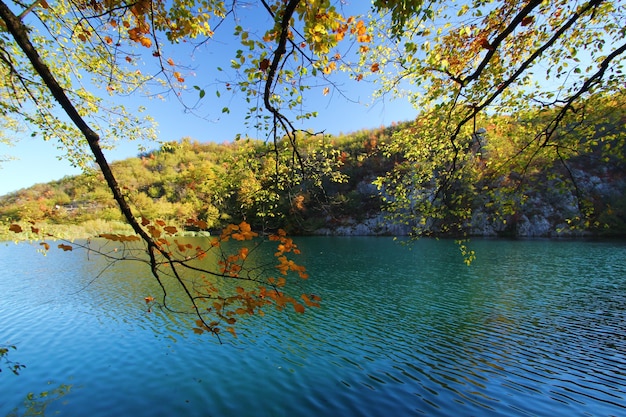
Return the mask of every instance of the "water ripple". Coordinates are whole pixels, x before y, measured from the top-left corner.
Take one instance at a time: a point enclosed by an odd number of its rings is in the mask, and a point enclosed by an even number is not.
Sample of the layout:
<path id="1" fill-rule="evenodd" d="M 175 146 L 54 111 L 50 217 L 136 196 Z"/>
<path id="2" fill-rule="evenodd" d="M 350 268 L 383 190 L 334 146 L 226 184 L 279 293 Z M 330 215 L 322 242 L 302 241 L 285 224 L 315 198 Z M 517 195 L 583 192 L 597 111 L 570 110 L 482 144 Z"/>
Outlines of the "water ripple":
<path id="1" fill-rule="evenodd" d="M 102 277 L 84 288 L 92 263 L 62 264 L 63 273 L 40 277 L 0 276 L 2 288 L 22 288 L 0 297 L 0 316 L 6 324 L 2 336 L 19 342 L 30 372 L 19 379 L 36 389 L 41 379 L 70 380 L 77 386 L 76 394 L 67 397 L 66 415 L 108 416 L 113 415 L 154 416 L 386 416 L 461 416 L 626 415 L 626 336 L 622 330 L 626 317 L 626 251 L 622 245 L 539 242 L 478 243 L 479 260 L 470 269 L 458 260 L 458 248 L 448 241 L 419 242 L 413 251 L 402 251 L 386 239 L 304 239 L 303 253 L 316 254 L 305 261 L 313 278 L 303 286 L 305 291 L 323 294 L 323 308 L 300 315 L 268 312 L 265 318 L 252 317 L 241 322 L 240 337 L 221 345 L 190 333 L 190 318 L 158 311 L 147 313 L 141 304 L 148 284 L 138 268 Z M 13 406 L 19 403 L 21 387 L 0 385 Z M 31 297 L 20 297 L 26 284 Z M 0 406 L 0 416 L 11 409 Z M 583 265 L 576 265 L 581 258 L 590 260 Z"/>

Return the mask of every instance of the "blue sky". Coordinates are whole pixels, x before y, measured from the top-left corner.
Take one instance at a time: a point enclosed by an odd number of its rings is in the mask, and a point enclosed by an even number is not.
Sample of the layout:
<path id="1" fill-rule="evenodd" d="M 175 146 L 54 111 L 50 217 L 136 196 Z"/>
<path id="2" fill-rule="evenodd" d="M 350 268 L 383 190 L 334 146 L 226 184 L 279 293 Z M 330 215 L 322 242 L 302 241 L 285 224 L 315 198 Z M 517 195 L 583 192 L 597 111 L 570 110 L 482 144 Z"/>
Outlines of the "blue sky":
<path id="1" fill-rule="evenodd" d="M 370 95 L 373 87 L 364 81 L 358 82 L 343 78 L 341 86 L 343 92 L 349 97 L 348 101 L 334 90 L 326 96 L 322 95 L 323 86 L 305 92 L 304 103 L 308 110 L 317 110 L 318 118 L 298 122 L 297 128 L 321 131 L 331 134 L 348 133 L 363 129 L 387 126 L 394 122 L 411 120 L 417 113 L 407 101 L 379 101 L 371 104 Z M 136 97 L 128 102 L 133 105 L 143 105 L 158 124 L 159 140 L 168 141 L 189 137 L 200 142 L 220 142 L 230 141 L 239 133 L 245 134 L 243 127 L 247 106 L 236 97 L 228 97 L 222 90 L 222 98 L 216 103 L 215 87 L 207 87 L 205 109 L 214 112 L 207 115 L 207 120 L 188 114 L 177 100 L 142 100 Z M 55 144 L 27 136 L 15 141 L 14 147 L 0 143 L 0 159 L 10 156 L 12 160 L 0 162 L 0 195 L 41 183 L 80 173 L 79 169 L 74 168 L 62 158 L 62 152 L 56 149 Z M 209 85 L 214 84 L 217 76 L 199 73 L 206 67 L 216 68 L 219 59 L 231 59 L 234 55 L 232 46 L 218 42 L 207 48 L 206 54 L 195 56 L 199 72 L 196 77 L 186 76 L 186 83 L 190 86 L 203 84 L 203 80 L 210 80 Z M 105 152 L 109 162 L 136 156 L 139 151 L 135 142 L 119 143 L 115 150 Z M 181 62 L 189 61 L 189 55 L 184 52 L 175 59 Z M 225 106 L 230 107 L 230 114 L 222 114 L 221 109 Z M 228 37 L 232 32 L 225 28 L 222 32 Z M 159 147 L 155 144 L 147 144 L 148 149 Z M 228 67 L 228 60 L 222 67 Z M 200 64 L 209 61 L 210 65 Z M 248 132 L 253 137 L 255 132 Z"/>
<path id="2" fill-rule="evenodd" d="M 295 127 L 317 131 L 324 131 L 330 134 L 348 133 L 363 129 L 387 126 L 394 122 L 410 120 L 415 117 L 416 111 L 405 101 L 400 100 L 379 102 L 370 105 L 365 84 L 353 85 L 349 90 L 353 97 L 361 97 L 364 101 L 358 104 L 347 101 L 341 97 L 324 96 L 318 91 L 309 91 L 305 100 L 320 113 L 317 118 L 297 123 Z M 0 195 L 41 183 L 80 173 L 79 169 L 73 167 L 66 161 L 62 159 L 62 155 L 53 142 L 46 142 L 37 138 L 23 137 L 13 147 L 0 143 L 0 156 L 10 156 L 16 159 L 0 163 Z M 158 121 L 159 140 L 170 141 L 189 137 L 200 142 L 215 142 L 220 143 L 232 140 L 237 133 L 241 133 L 246 110 L 245 106 L 231 106 L 231 114 L 219 114 L 219 119 L 209 121 L 185 113 L 179 102 L 147 100 L 144 104 L 147 108 L 147 112 Z M 109 162 L 136 156 L 138 153 L 137 142 L 127 142 L 118 144 L 117 149 L 105 152 Z"/>

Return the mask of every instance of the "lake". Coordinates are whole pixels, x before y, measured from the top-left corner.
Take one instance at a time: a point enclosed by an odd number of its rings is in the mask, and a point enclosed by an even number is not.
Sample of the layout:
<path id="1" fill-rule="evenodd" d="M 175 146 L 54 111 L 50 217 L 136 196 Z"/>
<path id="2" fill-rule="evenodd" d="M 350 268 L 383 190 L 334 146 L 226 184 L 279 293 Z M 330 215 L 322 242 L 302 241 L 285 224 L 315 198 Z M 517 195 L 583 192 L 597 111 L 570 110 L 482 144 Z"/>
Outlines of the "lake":
<path id="1" fill-rule="evenodd" d="M 221 345 L 212 337 L 191 332 L 193 319 L 156 311 L 147 312 L 143 298 L 158 291 L 148 272 L 138 264 L 120 265 L 102 271 L 102 261 L 83 252 L 52 250 L 44 257 L 31 245 L 0 244 L 0 344 L 17 344 L 8 357 L 27 366 L 17 377 L 0 362 L 0 416 L 33 414 L 71 416 L 463 416 L 626 416 L 626 243 L 621 241 L 475 240 L 470 243 L 478 257 L 470 267 L 464 264 L 458 246 L 450 240 L 421 240 L 407 247 L 387 238 L 355 237 L 337 238 L 315 237 L 295 239 L 302 250 L 301 259 L 311 276 L 302 289 L 323 296 L 322 308 L 309 310 L 303 315 L 269 310 L 265 317 L 252 317 L 239 324 L 237 340 L 226 334 Z"/>

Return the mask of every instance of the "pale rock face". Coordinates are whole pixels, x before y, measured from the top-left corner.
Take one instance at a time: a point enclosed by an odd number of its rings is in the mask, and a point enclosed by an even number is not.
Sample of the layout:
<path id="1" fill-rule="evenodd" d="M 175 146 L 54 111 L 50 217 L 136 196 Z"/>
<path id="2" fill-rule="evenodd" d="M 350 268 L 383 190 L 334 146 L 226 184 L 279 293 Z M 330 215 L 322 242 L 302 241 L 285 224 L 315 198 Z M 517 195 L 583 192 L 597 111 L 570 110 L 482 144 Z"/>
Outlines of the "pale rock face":
<path id="1" fill-rule="evenodd" d="M 589 235 L 589 232 L 568 226 L 567 219 L 577 216 L 578 211 L 576 194 L 572 191 L 559 190 L 558 183 L 552 187 L 548 187 L 547 192 L 528 195 L 523 207 L 516 216 L 512 216 L 505 221 L 493 217 L 487 210 L 480 208 L 475 210 L 469 223 L 467 230 L 470 236 L 496 237 L 503 235 L 521 237 L 579 237 Z M 339 225 L 325 227 L 317 230 L 314 234 L 321 235 L 354 236 L 407 236 L 411 231 L 411 227 L 407 225 L 390 223 L 385 217 L 384 213 L 379 213 L 358 223 L 354 217 L 345 218 Z M 598 176 L 577 169 L 574 173 L 580 191 L 586 195 L 595 195 L 605 199 L 621 196 L 626 188 L 626 179 L 622 178 L 615 181 L 606 181 Z M 376 187 L 366 180 L 357 185 L 357 191 L 364 196 L 377 196 L 380 192 Z"/>

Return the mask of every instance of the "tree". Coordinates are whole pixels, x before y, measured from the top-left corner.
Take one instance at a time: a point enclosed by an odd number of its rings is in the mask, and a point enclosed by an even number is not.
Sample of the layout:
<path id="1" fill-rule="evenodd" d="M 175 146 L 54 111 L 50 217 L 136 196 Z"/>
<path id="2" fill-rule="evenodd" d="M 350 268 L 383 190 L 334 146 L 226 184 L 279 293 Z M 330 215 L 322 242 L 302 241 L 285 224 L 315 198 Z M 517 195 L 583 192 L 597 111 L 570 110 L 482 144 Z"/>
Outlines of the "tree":
<path id="1" fill-rule="evenodd" d="M 210 15 L 223 19 L 227 13 L 222 2 L 192 5 L 175 2 L 169 10 L 163 3 L 144 2 L 70 3 L 60 2 L 51 8 L 45 1 L 38 1 L 18 16 L 4 3 L 0 1 L 0 16 L 12 38 L 2 36 L 3 67 L 6 77 L 4 95 L 15 94 L 17 102 L 4 113 L 21 116 L 27 121 L 44 129 L 52 127 L 51 132 L 58 132 L 59 139 L 82 136 L 85 140 L 76 142 L 88 146 L 124 216 L 137 236 L 105 235 L 101 237 L 126 244 L 141 240 L 145 245 L 152 273 L 163 289 L 162 305 L 167 307 L 167 287 L 163 280 L 168 276 L 184 290 L 198 318 L 196 332 L 206 331 L 218 335 L 222 320 L 231 326 L 236 320 L 233 315 L 258 313 L 262 307 L 272 303 L 281 309 L 290 302 L 297 312 L 304 312 L 304 305 L 281 291 L 291 270 L 306 279 L 304 269 L 287 257 L 297 251 L 296 246 L 280 231 L 269 238 L 278 242 L 278 265 L 273 265 L 282 277 L 264 276 L 268 265 L 247 270 L 243 267 L 252 248 L 243 246 L 233 255 L 220 254 L 218 272 L 190 265 L 189 259 L 203 258 L 212 248 L 221 247 L 221 242 L 231 239 L 245 241 L 257 236 L 245 222 L 227 227 L 217 241 L 212 241 L 209 248 L 189 247 L 162 237 L 164 233 L 173 234 L 176 230 L 160 221 L 140 220 L 135 216 L 103 153 L 99 135 L 91 126 L 85 116 L 98 116 L 102 109 L 94 104 L 95 99 L 82 89 L 72 90 L 72 76 L 79 80 L 83 72 L 92 73 L 105 82 L 109 92 L 137 88 L 145 79 L 143 75 L 128 79 L 119 62 L 122 45 L 156 46 L 152 56 L 159 59 L 163 82 L 173 88 L 184 80 L 178 71 L 167 71 L 160 52 L 158 32 L 174 42 L 212 33 L 207 21 Z M 288 121 L 275 106 L 272 91 L 275 85 L 275 76 L 289 36 L 289 24 L 300 2 L 293 1 L 288 3 L 280 18 L 276 18 L 280 33 L 275 34 L 279 44 L 272 63 L 265 66 L 265 61 L 259 59 L 256 72 L 268 73 L 263 102 L 274 119 L 274 126 L 285 129 L 290 135 L 295 134 Z M 67 41 L 77 48 L 76 59 L 67 62 L 79 64 L 70 71 L 55 73 L 39 52 L 65 51 Z M 218 289 L 209 279 L 202 286 L 195 280 L 188 281 L 181 273 L 181 269 L 211 276 L 258 284 L 257 288 L 231 287 L 225 285 Z M 49 38 L 31 40 L 31 29 L 21 19 L 36 6 L 42 6 L 41 23 L 49 32 Z M 30 99 L 36 107 L 35 118 L 21 113 L 21 99 Z M 312 9 L 300 5 L 299 11 L 309 25 L 316 20 Z M 74 126 L 69 125 L 62 116 L 53 114 L 55 99 Z M 76 152 L 75 143 L 68 138 L 68 156 L 82 156 L 86 152 Z M 317 297 L 302 294 L 302 298 L 308 306 L 318 306 Z M 247 38 L 238 27 L 235 32 L 241 35 L 243 45 L 248 44 Z M 73 245 L 60 244 L 62 250 L 73 250 Z M 324 43 L 325 39 L 312 38 L 315 45 Z M 10 227 L 15 233 L 22 230 L 17 224 Z M 191 220 L 193 224 L 202 229 L 203 223 Z M 149 295 L 145 300 L 149 304 L 155 300 Z M 30 230 L 37 235 L 40 231 L 33 226 Z M 128 54 L 124 54 L 127 62 L 133 61 Z M 52 41 L 51 49 L 42 45 Z M 215 316 L 217 320 L 208 320 L 207 315 Z M 251 81 L 262 77 L 252 74 Z M 164 264 L 170 266 L 168 271 L 162 270 Z M 175 245 L 176 251 L 170 250 L 170 245 Z M 125 259 L 129 249 L 119 259 Z M 214 304 L 208 307 L 202 304 L 210 302 Z M 175 66 L 168 58 L 167 64 Z M 273 15 L 276 9 L 267 11 Z"/>
<path id="2" fill-rule="evenodd" d="M 304 306 L 281 292 L 285 282 L 274 277 L 242 274 L 250 247 L 222 256 L 219 270 L 202 273 L 265 285 L 253 290 L 236 285 L 233 295 L 223 295 L 208 284 L 200 293 L 179 274 L 180 269 L 195 268 L 177 255 L 202 257 L 209 249 L 189 248 L 167 238 L 175 229 L 155 219 L 143 219 L 129 206 L 128 195 L 120 186 L 102 150 L 115 137 L 152 136 L 146 121 L 118 106 L 107 108 L 97 90 L 114 98 L 154 88 L 183 102 L 190 90 L 195 96 L 190 112 L 207 97 L 203 86 L 185 87 L 185 65 L 168 56 L 168 48 L 186 44 L 204 45 L 230 24 L 242 48 L 235 50 L 230 69 L 215 68 L 227 78 L 220 89 L 237 95 L 250 104 L 246 123 L 264 133 L 276 156 L 275 183 L 286 189 L 305 181 L 316 181 L 315 171 L 331 168 L 323 160 L 309 167 L 299 145 L 309 133 L 297 131 L 291 121 L 316 115 L 304 106 L 303 95 L 319 78 L 326 83 L 325 94 L 332 88 L 340 92 L 332 77 L 343 69 L 358 82 L 373 79 L 380 83 L 380 91 L 408 97 L 421 112 L 412 130 L 403 130 L 391 144 L 376 145 L 385 152 L 403 154 L 403 162 L 379 181 L 400 219 L 421 217 L 416 233 L 429 233 L 435 223 L 459 226 L 471 217 L 472 203 L 468 196 L 480 192 L 483 172 L 476 168 L 485 163 L 481 148 L 490 131 L 478 129 L 494 120 L 502 124 L 522 114 L 547 109 L 544 127 L 530 134 L 512 154 L 515 161 L 527 156 L 522 172 L 541 154 L 562 164 L 570 174 L 569 158 L 589 141 L 570 141 L 572 128 L 586 124 L 585 109 L 595 100 L 610 101 L 623 95 L 624 6 L 610 1 L 463 1 L 451 5 L 446 1 L 374 0 L 371 17 L 353 16 L 348 9 L 329 0 L 257 2 L 267 18 L 267 27 L 250 29 L 241 21 L 265 22 L 239 8 L 239 3 L 212 0 L 163 2 L 159 0 L 58 1 L 52 4 L 39 0 L 28 6 L 0 1 L 3 31 L 0 37 L 2 116 L 5 127 L 14 128 L 20 122 L 29 123 L 46 138 L 58 139 L 73 162 L 83 165 L 92 157 L 99 167 L 123 215 L 137 235 L 131 238 L 113 234 L 104 237 L 129 245 L 141 239 L 156 281 L 169 277 L 184 288 L 199 318 L 198 329 L 215 333 L 219 326 L 204 314 L 208 311 L 230 324 L 235 314 L 256 311 L 270 299 L 280 308 L 289 303 L 299 312 Z M 277 269 L 282 274 L 304 275 L 303 269 L 285 256 L 296 248 L 281 232 L 272 235 L 279 243 Z M 221 240 L 254 237 L 247 221 L 226 228 Z M 242 205 L 260 204 L 253 197 L 259 184 L 251 179 L 239 192 Z M 621 140 L 618 132 L 598 138 L 606 142 Z M 295 187 L 293 201 L 299 205 L 306 196 Z M 492 199 L 508 205 L 509 199 L 489 191 Z M 230 314 L 223 313 L 230 301 L 240 303 Z M 301 298 L 312 307 L 318 302 L 306 294 Z M 217 301 L 219 306 L 200 308 L 206 300 Z M 536 79 L 544 65 L 547 82 Z M 284 164 L 297 168 L 297 175 L 283 169 Z M 146 72 L 135 65 L 141 61 L 148 63 Z M 202 230 L 204 224 L 195 218 L 191 223 Z M 289 144 L 290 158 L 285 158 L 284 144 Z M 50 64 L 57 57 L 62 57 L 60 65 Z M 121 117 L 121 122 L 111 122 L 112 115 Z"/>
<path id="3" fill-rule="evenodd" d="M 589 198 L 577 184 L 575 158 L 604 143 L 604 152 L 596 153 L 597 163 L 602 165 L 608 156 L 623 158 L 624 130 L 603 130 L 593 109 L 600 102 L 615 104 L 606 109 L 617 127 L 624 118 L 624 28 L 625 6 L 619 2 L 605 1 L 464 1 L 460 2 L 376 1 L 373 6 L 390 25 L 370 25 L 368 33 L 375 39 L 373 48 L 362 48 L 361 69 L 379 77 L 380 91 L 408 97 L 420 111 L 413 130 L 401 132 L 386 152 L 402 151 L 407 161 L 378 181 L 390 198 L 390 209 L 400 221 L 423 220 L 413 224 L 415 234 L 428 234 L 452 224 L 461 229 L 471 218 L 476 194 L 499 205 L 501 213 L 513 213 L 522 201 L 525 182 L 533 181 L 527 174 L 534 160 L 546 167 L 560 165 L 560 177 L 576 194 L 582 224 L 586 226 L 593 213 Z M 515 148 L 505 166 L 492 167 L 486 153 L 476 155 L 480 142 L 489 141 L 496 129 L 515 130 Z M 524 115 L 542 119 L 542 123 L 533 123 L 533 130 L 523 130 Z M 496 194 L 494 187 L 511 191 Z M 356 71 L 357 80 L 364 73 Z"/>

